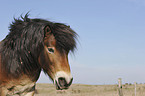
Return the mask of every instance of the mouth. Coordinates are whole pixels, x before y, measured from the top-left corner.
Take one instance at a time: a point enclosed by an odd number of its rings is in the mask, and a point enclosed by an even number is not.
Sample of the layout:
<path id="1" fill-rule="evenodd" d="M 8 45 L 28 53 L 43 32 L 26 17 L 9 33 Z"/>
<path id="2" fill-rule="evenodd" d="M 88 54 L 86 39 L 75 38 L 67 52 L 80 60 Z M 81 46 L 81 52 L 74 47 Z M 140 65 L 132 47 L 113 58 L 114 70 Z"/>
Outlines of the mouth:
<path id="1" fill-rule="evenodd" d="M 65 90 L 69 88 L 69 87 L 72 83 L 73 79 L 72 78 L 68 84 L 66 80 L 64 79 L 66 78 L 61 77 L 57 80 L 55 80 L 55 85 L 57 90 Z"/>
<path id="2" fill-rule="evenodd" d="M 68 87 L 64 87 L 60 86 L 58 82 L 56 80 L 55 82 L 56 90 L 64 90 L 68 89 Z"/>

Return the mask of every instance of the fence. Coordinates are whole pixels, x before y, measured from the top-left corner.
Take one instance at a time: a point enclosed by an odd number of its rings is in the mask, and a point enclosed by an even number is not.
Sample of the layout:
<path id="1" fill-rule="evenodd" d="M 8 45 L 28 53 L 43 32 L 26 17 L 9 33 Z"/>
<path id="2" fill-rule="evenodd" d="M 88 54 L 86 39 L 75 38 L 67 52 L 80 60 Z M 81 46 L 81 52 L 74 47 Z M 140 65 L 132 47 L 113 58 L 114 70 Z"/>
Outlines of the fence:
<path id="1" fill-rule="evenodd" d="M 120 78 L 118 78 L 118 92 L 119 96 L 123 96 L 122 83 L 122 79 Z M 134 86 L 134 96 L 138 96 L 136 94 L 137 89 L 136 91 L 136 87 L 137 83 L 135 81 Z"/>

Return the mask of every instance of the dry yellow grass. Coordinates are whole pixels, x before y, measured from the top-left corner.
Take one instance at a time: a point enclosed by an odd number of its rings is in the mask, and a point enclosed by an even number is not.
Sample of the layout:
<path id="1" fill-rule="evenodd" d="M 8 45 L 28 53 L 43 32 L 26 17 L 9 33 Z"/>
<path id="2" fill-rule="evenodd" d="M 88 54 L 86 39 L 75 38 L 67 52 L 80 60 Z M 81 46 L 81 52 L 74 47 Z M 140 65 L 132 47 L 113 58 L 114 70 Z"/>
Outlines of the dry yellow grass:
<path id="1" fill-rule="evenodd" d="M 56 90 L 54 85 L 52 84 L 37 84 L 36 88 L 37 92 L 35 95 L 36 96 L 119 96 L 118 93 L 117 85 L 89 85 L 77 84 L 73 84 L 68 90 L 64 90 L 60 91 Z M 124 96 L 134 96 L 134 85 L 123 85 L 123 92 Z M 141 84 L 137 85 L 137 96 L 145 96 L 145 86 L 144 84 Z"/>

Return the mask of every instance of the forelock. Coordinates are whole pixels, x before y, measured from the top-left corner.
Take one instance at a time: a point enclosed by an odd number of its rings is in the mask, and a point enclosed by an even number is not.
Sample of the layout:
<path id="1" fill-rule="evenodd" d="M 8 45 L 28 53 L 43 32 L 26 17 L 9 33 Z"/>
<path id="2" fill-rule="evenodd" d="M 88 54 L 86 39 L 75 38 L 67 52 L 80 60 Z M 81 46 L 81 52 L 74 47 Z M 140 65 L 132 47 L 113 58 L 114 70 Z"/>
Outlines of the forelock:
<path id="1" fill-rule="evenodd" d="M 73 52 L 76 47 L 76 43 L 77 33 L 76 35 L 75 31 L 73 31 L 70 27 L 65 25 L 66 24 L 59 23 L 55 23 L 53 27 L 53 33 L 55 37 L 56 40 L 56 44 L 57 48 L 61 49 L 59 50 L 63 49 L 68 52 L 71 50 Z"/>

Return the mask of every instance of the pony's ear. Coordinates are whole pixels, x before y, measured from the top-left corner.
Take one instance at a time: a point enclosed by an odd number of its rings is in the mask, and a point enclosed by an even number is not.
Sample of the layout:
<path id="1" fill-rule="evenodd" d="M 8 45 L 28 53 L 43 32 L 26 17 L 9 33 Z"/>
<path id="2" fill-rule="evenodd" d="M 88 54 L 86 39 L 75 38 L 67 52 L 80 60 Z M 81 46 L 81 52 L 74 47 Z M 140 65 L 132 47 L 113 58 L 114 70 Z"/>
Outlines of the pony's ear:
<path id="1" fill-rule="evenodd" d="M 48 25 L 44 27 L 44 36 L 45 38 L 49 37 L 49 36 L 51 33 L 50 27 Z"/>

